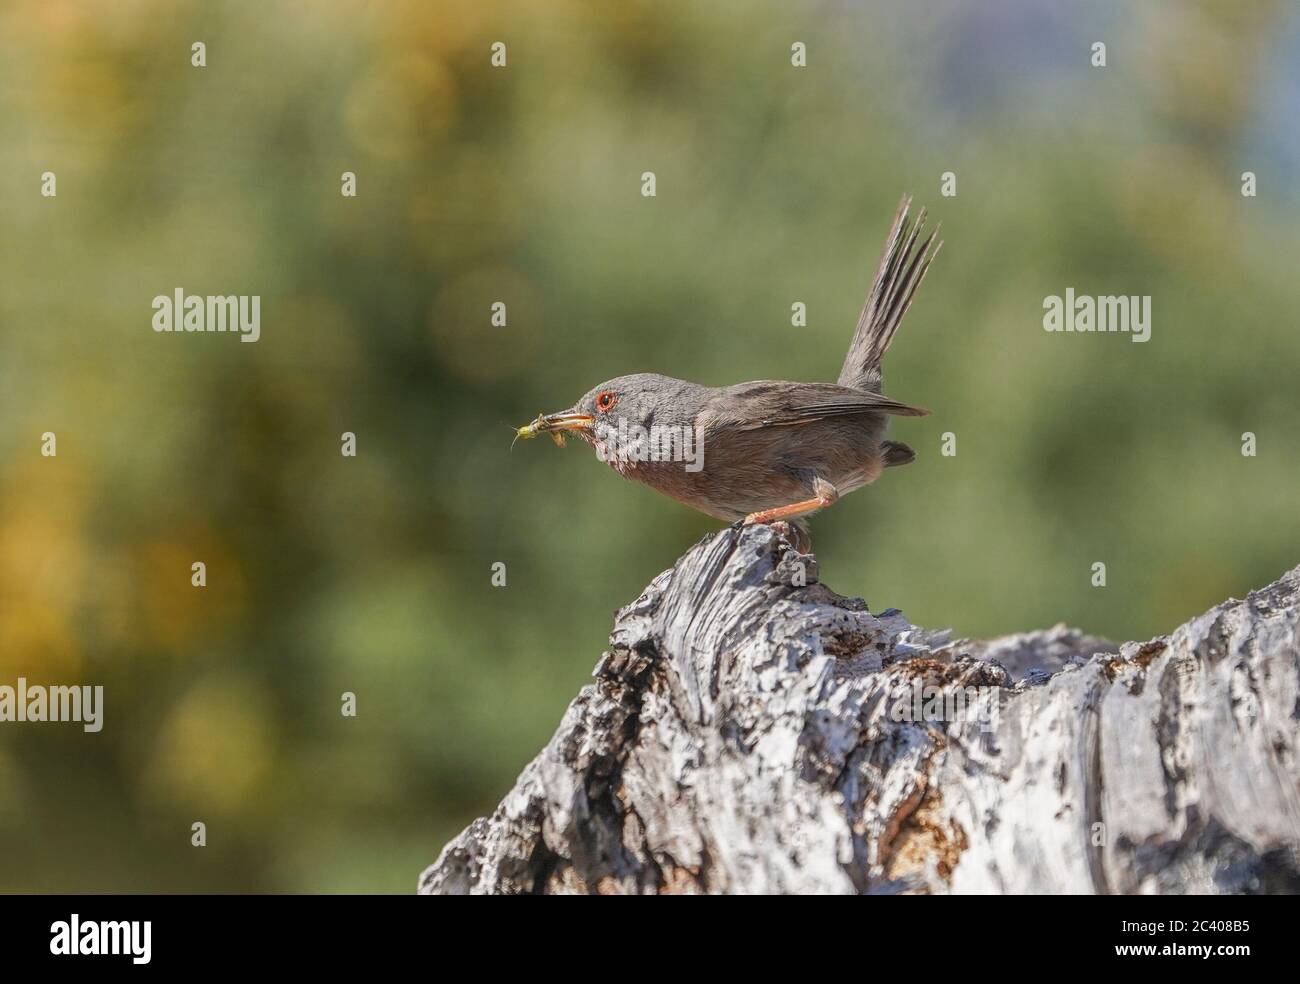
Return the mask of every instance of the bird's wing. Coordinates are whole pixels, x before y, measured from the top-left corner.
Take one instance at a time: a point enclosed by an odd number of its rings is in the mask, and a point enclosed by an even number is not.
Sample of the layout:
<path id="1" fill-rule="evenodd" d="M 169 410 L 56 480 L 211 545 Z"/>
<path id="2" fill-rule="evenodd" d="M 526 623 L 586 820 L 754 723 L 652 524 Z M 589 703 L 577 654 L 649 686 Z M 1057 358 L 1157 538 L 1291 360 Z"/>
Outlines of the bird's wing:
<path id="1" fill-rule="evenodd" d="M 746 430 L 767 427 L 804 425 L 825 418 L 869 413 L 914 416 L 928 415 L 928 410 L 891 399 L 880 394 L 829 384 L 760 381 L 726 388 L 720 391 L 711 415 L 715 427 Z"/>

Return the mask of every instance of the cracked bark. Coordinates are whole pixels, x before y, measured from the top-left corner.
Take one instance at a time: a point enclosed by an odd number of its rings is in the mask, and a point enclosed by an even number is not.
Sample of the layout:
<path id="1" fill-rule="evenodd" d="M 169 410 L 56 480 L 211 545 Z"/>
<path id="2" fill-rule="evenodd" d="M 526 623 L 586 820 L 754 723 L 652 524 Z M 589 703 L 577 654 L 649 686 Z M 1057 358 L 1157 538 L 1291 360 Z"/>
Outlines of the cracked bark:
<path id="1" fill-rule="evenodd" d="M 770 526 L 725 530 L 704 539 L 617 615 L 608 648 L 551 739 L 491 816 L 474 821 L 419 878 L 420 893 L 1133 893 L 1300 892 L 1300 567 L 1242 601 L 1230 600 L 1154 641 L 1116 645 L 1063 626 L 986 641 L 953 640 L 947 632 L 918 628 L 893 609 L 877 614 L 818 583 L 815 557 L 800 555 Z"/>

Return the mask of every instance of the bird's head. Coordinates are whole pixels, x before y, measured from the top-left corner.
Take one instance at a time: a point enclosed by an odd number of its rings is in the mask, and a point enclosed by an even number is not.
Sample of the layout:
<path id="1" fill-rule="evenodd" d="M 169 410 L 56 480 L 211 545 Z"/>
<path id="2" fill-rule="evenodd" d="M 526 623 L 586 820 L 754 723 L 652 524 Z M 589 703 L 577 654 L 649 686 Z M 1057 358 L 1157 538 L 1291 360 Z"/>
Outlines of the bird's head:
<path id="1" fill-rule="evenodd" d="M 543 414 L 517 430 L 517 437 L 527 439 L 549 433 L 561 446 L 565 436 L 571 433 L 594 445 L 602 443 L 605 435 L 619 431 L 620 427 L 632 430 L 638 427 L 648 431 L 657 419 L 663 422 L 677 422 L 685 409 L 680 398 L 682 387 L 689 384 L 660 375 L 643 373 L 617 377 L 600 384 L 588 392 L 569 409 L 551 414 Z"/>

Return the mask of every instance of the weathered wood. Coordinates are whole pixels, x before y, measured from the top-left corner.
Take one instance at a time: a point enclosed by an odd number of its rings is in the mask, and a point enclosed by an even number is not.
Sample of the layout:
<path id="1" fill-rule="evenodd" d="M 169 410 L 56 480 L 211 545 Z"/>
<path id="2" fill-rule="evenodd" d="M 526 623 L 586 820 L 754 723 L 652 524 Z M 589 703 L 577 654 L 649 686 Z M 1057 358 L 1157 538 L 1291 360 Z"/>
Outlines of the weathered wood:
<path id="1" fill-rule="evenodd" d="M 980 643 L 913 626 L 896 610 L 876 614 L 816 583 L 816 560 L 797 553 L 777 531 L 759 525 L 708 536 L 617 615 L 610 646 L 545 747 L 492 815 L 471 824 L 420 878 L 421 893 L 531 893 L 1300 892 L 1300 567 L 1242 601 L 1230 600 L 1161 638 L 1116 646 L 1064 626 Z"/>

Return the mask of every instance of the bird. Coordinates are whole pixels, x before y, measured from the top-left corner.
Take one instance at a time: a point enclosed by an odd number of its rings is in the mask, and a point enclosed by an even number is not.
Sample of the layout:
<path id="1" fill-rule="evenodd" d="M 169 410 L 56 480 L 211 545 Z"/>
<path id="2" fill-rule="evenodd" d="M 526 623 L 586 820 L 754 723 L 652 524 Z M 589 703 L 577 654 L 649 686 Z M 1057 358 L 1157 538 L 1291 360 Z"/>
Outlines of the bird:
<path id="1" fill-rule="evenodd" d="M 836 383 L 757 380 L 717 388 L 650 372 L 623 375 L 601 382 L 565 411 L 539 415 L 516 431 L 516 439 L 549 435 L 561 447 L 568 435 L 579 437 L 618 472 L 707 515 L 735 525 L 778 524 L 805 552 L 812 546 L 806 520 L 843 496 L 875 481 L 884 469 L 911 463 L 916 453 L 905 443 L 884 438 L 889 416 L 926 416 L 930 410 L 883 396 L 882 361 L 939 249 L 938 226 L 922 241 L 926 210 L 910 218 L 911 195 L 902 196 Z"/>

